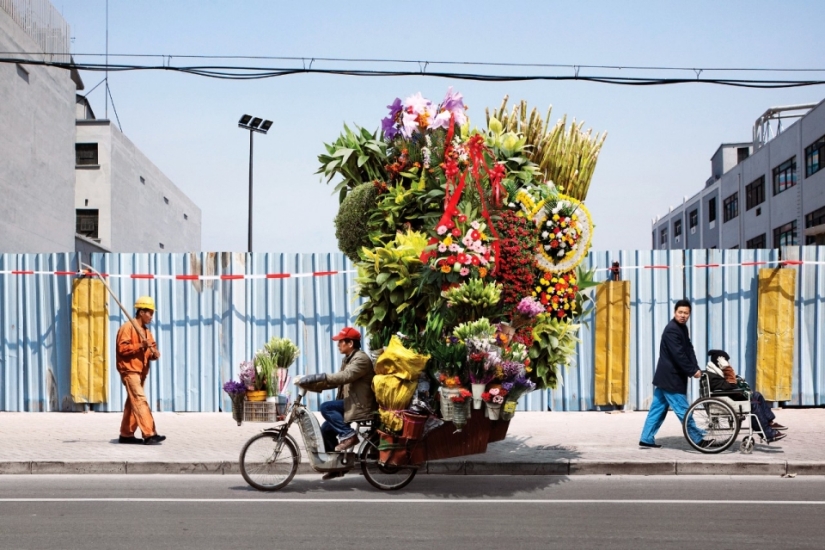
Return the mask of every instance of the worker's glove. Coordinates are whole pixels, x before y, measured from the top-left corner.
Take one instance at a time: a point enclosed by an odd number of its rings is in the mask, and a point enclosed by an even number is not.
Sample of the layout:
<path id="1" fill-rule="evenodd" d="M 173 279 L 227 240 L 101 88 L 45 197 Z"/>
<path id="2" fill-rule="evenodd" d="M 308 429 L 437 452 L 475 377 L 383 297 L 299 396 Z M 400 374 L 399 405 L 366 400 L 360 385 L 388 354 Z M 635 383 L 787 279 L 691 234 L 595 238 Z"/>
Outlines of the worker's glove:
<path id="1" fill-rule="evenodd" d="M 319 373 L 317 374 L 310 374 L 298 377 L 294 383 L 301 386 L 306 386 L 311 385 L 317 383 L 326 381 L 326 373 Z"/>

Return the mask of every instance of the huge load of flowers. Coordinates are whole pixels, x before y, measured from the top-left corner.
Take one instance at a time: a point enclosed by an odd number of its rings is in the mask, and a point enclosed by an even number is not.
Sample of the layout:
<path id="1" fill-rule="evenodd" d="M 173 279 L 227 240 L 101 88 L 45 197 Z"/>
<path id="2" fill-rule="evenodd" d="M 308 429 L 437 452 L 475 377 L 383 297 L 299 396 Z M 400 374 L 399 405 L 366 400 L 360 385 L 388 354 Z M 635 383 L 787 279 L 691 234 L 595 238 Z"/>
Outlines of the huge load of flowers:
<path id="1" fill-rule="evenodd" d="M 594 137 L 575 122 L 569 127 L 564 119 L 553 126 L 522 102 L 508 113 L 506 97 L 499 110 L 487 113 L 485 130 L 472 127 L 462 95 L 450 89 L 439 104 L 416 94 L 392 101 L 379 131 L 348 127 L 319 157 L 321 174 L 336 182 L 341 206 L 335 224 L 339 247 L 357 266 L 357 295 L 364 299 L 355 322 L 366 330 L 371 351 L 403 347 L 427 359 L 423 374 L 404 401 L 385 406 L 381 416 L 385 431 L 400 433 L 399 409 L 415 404 L 434 410 L 461 429 L 473 408 L 485 408 L 487 418 L 509 420 L 520 396 L 535 389 L 556 388 L 575 351 L 580 317 L 589 306 L 585 290 L 593 285 L 592 274 L 580 266 L 589 249 L 594 226 L 584 202 L 604 135 Z"/>

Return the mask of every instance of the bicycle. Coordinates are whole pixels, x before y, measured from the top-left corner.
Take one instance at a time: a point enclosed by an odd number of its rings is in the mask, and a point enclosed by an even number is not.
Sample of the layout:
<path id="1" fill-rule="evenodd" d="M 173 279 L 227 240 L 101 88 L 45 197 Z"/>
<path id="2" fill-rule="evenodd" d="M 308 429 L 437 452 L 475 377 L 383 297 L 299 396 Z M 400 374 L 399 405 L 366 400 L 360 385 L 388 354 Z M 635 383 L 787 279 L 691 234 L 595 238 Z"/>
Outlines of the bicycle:
<path id="1" fill-rule="evenodd" d="M 288 432 L 291 426 L 297 422 L 308 455 L 310 466 L 317 472 L 348 472 L 359 466 L 366 480 L 374 487 L 381 490 L 398 490 L 409 484 L 417 473 L 418 465 L 395 466 L 381 463 L 379 451 L 380 437 L 377 427 L 377 419 L 357 421 L 357 433 L 362 440 L 356 452 L 348 451 L 342 452 L 326 451 L 318 420 L 302 402 L 308 390 L 298 385 L 298 395 L 286 412 L 285 419 L 255 435 L 247 441 L 240 452 L 239 463 L 241 474 L 249 485 L 260 491 L 276 491 L 288 485 L 297 473 L 301 460 L 301 454 L 297 442 Z"/>

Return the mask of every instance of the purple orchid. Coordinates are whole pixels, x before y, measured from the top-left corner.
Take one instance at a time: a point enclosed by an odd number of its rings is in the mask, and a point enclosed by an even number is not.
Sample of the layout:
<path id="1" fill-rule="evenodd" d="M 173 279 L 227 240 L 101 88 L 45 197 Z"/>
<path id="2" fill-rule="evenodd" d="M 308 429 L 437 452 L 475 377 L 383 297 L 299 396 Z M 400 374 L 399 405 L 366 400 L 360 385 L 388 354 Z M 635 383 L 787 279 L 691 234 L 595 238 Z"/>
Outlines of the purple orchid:
<path id="1" fill-rule="evenodd" d="M 517 312 L 527 318 L 533 318 L 545 311 L 544 306 L 533 297 L 524 297 L 519 303 L 517 307 Z"/>
<path id="2" fill-rule="evenodd" d="M 466 107 L 463 102 L 463 95 L 457 92 L 453 92 L 453 88 L 449 87 L 444 99 L 440 106 L 439 111 L 446 111 L 452 114 L 454 117 L 456 125 L 461 126 L 465 124 L 467 119 L 465 113 Z"/>
<path id="3" fill-rule="evenodd" d="M 395 98 L 392 104 L 387 106 L 390 112 L 388 116 L 382 120 L 382 129 L 386 138 L 390 140 L 394 139 L 400 132 L 396 126 L 400 113 L 402 112 L 403 106 L 402 102 L 400 98 Z"/>

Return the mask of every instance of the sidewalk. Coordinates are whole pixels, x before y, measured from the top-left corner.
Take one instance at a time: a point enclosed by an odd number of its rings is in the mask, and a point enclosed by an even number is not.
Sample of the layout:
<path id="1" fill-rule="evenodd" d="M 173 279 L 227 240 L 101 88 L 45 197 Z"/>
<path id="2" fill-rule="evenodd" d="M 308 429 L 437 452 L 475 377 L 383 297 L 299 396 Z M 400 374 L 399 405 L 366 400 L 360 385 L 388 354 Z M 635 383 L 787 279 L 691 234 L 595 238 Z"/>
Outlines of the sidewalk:
<path id="1" fill-rule="evenodd" d="M 657 437 L 663 449 L 642 449 L 637 446 L 646 412 L 518 412 L 512 422 L 506 440 L 489 445 L 487 453 L 428 463 L 420 473 L 484 475 L 552 475 L 611 474 L 618 475 L 729 474 L 769 475 L 798 474 L 825 475 L 825 409 L 776 410 L 778 421 L 789 427 L 788 438 L 770 446 L 758 443 L 751 455 L 740 454 L 738 442 L 729 450 L 719 455 L 702 454 L 692 450 L 685 441 L 675 415 L 669 415 Z M 228 413 L 155 413 L 158 431 L 169 438 L 160 446 L 127 445 L 117 444 L 120 413 L 20 413 L 0 412 L 0 474 L 30 474 L 193 473 L 238 474 L 237 460 L 243 442 L 268 424 L 245 423 L 239 428 Z M 305 457 L 300 472 L 311 472 Z"/>

